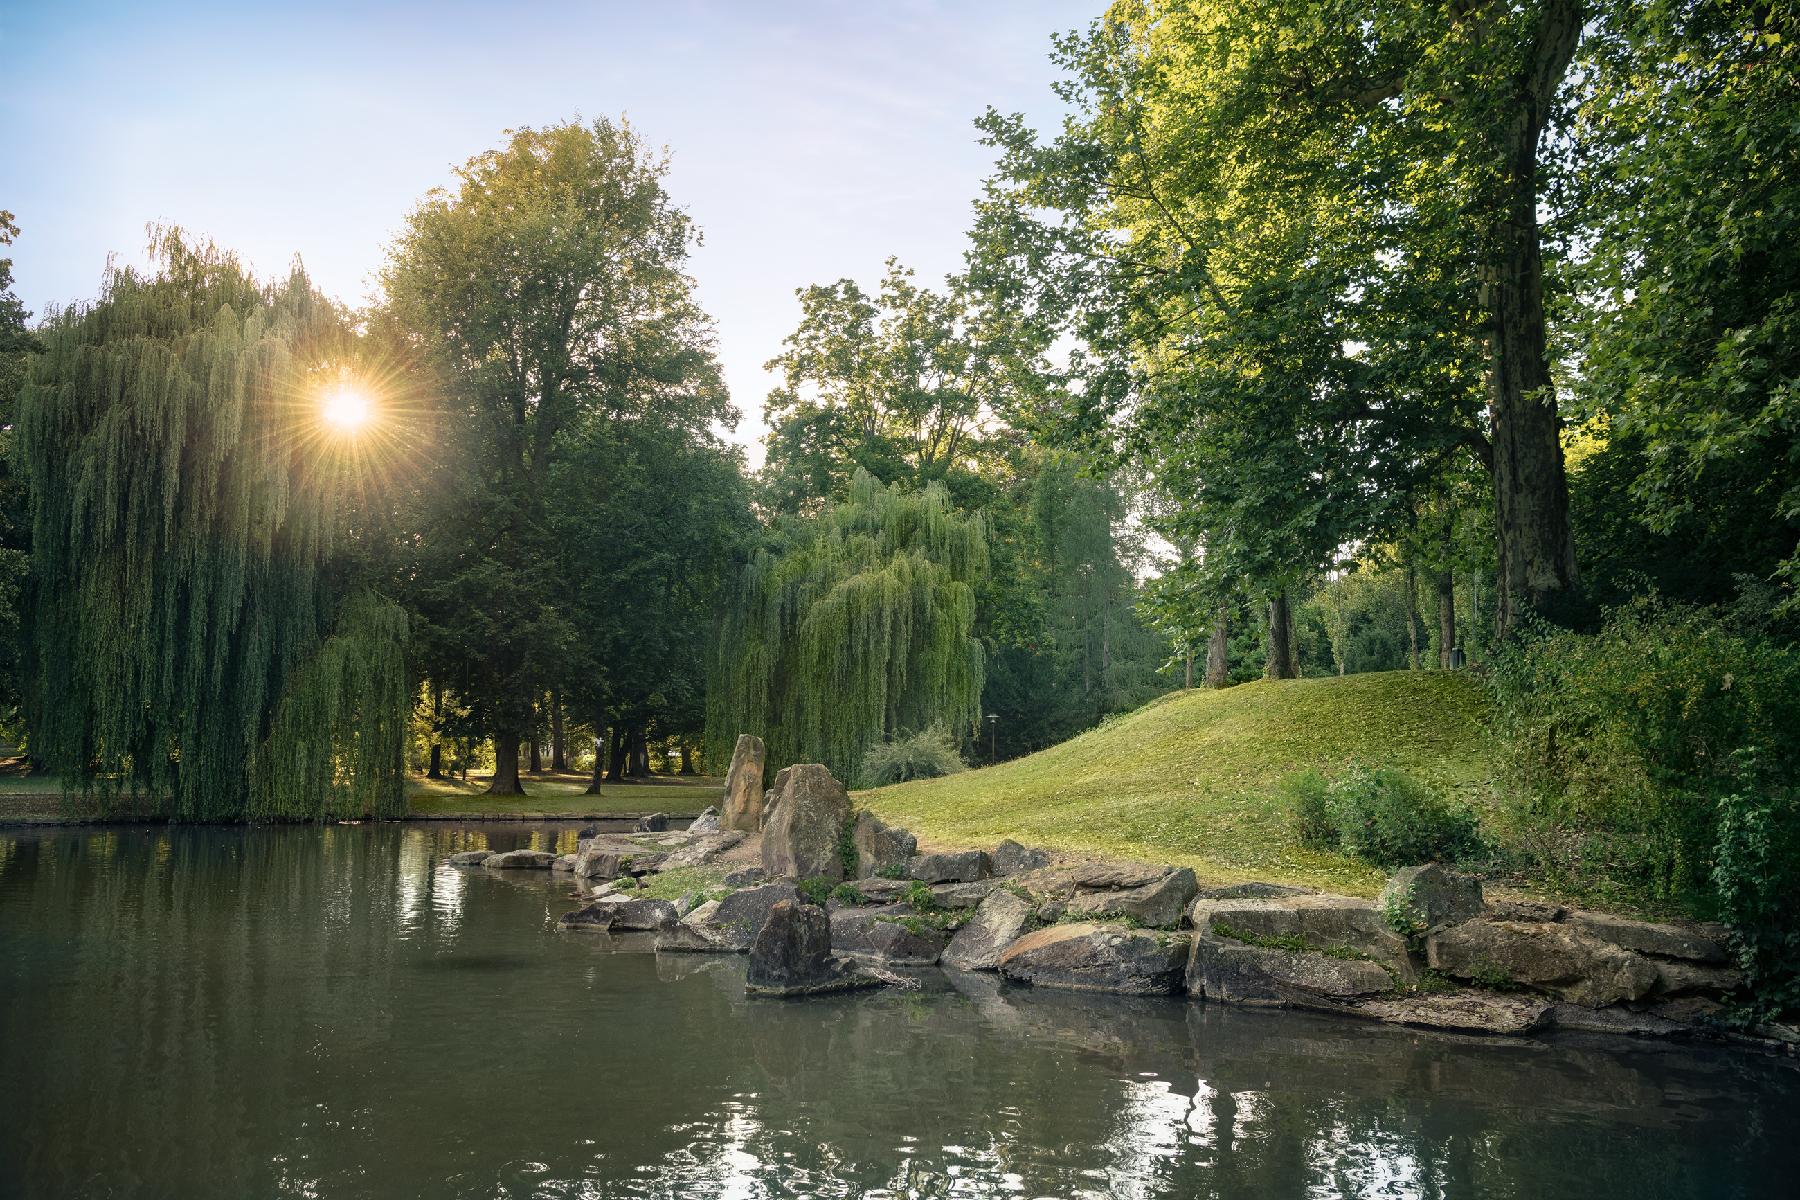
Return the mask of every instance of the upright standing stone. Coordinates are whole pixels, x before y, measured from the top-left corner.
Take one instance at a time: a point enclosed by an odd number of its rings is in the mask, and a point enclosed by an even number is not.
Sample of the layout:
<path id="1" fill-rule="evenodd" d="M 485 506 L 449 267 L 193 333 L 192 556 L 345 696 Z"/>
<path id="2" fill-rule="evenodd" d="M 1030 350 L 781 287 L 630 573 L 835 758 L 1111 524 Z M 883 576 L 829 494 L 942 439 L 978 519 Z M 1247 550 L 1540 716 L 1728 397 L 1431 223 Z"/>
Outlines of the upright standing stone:
<path id="1" fill-rule="evenodd" d="M 852 810 L 846 790 L 822 764 L 798 764 L 783 770 L 784 784 L 767 815 L 762 844 L 762 865 L 770 877 L 820 878 L 835 882 L 846 878 L 842 841 Z"/>
<path id="2" fill-rule="evenodd" d="M 752 994 L 790 996 L 821 993 L 876 985 L 879 980 L 838 961 L 831 953 L 831 923 L 824 910 L 813 905 L 785 899 L 775 904 L 752 942 L 747 973 L 747 991 Z"/>
<path id="3" fill-rule="evenodd" d="M 718 819 L 722 828 L 754 833 L 761 827 L 764 810 L 764 792 L 763 781 L 766 759 L 765 747 L 761 739 L 751 734 L 739 734 L 727 773 L 723 810 Z"/>

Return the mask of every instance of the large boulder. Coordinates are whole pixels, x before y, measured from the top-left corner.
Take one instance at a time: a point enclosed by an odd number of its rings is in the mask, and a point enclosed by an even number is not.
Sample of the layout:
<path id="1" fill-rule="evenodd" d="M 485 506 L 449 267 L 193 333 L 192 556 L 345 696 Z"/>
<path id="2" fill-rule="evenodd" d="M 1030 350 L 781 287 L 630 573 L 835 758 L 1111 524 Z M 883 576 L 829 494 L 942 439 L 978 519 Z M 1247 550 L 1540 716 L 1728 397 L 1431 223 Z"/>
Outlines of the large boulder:
<path id="1" fill-rule="evenodd" d="M 990 877 L 992 873 L 991 863 L 985 851 L 971 850 L 958 852 L 935 853 L 914 856 L 909 860 L 907 872 L 910 878 L 932 884 L 970 882 Z"/>
<path id="2" fill-rule="evenodd" d="M 1257 881 L 1251 881 L 1203 888 L 1198 893 L 1202 899 L 1274 899 L 1315 893 L 1315 889 Z"/>
<path id="3" fill-rule="evenodd" d="M 630 851 L 602 848 L 598 843 L 577 855 L 572 874 L 579 879 L 593 879 L 610 880 L 654 873 L 662 868 L 666 855 L 656 852 Z"/>
<path id="4" fill-rule="evenodd" d="M 558 922 L 563 929 L 598 931 L 651 931 L 664 929 L 675 924 L 678 918 L 675 907 L 670 901 L 650 899 L 625 899 L 614 896 L 608 896 L 564 915 Z"/>
<path id="5" fill-rule="evenodd" d="M 1644 998 L 1659 982 L 1656 967 L 1640 954 L 1590 936 L 1569 925 L 1476 919 L 1434 933 L 1426 940 L 1429 964 L 1444 974 L 1490 986 L 1503 983 L 1518 983 L 1574 1003 L 1595 1007 Z"/>
<path id="6" fill-rule="evenodd" d="M 997 971 L 1002 952 L 1023 934 L 1031 918 L 1032 904 L 1010 891 L 1002 889 L 991 893 L 981 902 L 974 915 L 954 936 L 941 957 L 945 965 L 973 971 Z"/>
<path id="7" fill-rule="evenodd" d="M 938 961 L 949 939 L 947 932 L 926 923 L 907 905 L 843 908 L 829 914 L 831 946 L 835 952 L 876 959 L 896 965 L 932 965 Z"/>
<path id="8" fill-rule="evenodd" d="M 658 930 L 654 947 L 659 951 L 721 953 L 741 952 L 747 946 L 735 946 L 729 943 L 714 921 L 721 901 L 707 901 L 700 904 L 674 924 Z"/>
<path id="9" fill-rule="evenodd" d="M 727 772 L 723 805 L 719 818 L 722 827 L 754 834 L 761 826 L 764 813 L 765 794 L 763 781 L 766 763 L 766 752 L 762 740 L 750 734 L 739 734 Z"/>
<path id="10" fill-rule="evenodd" d="M 685 832 L 691 835 L 697 835 L 716 832 L 722 828 L 719 811 L 716 806 L 709 806 L 687 826 Z"/>
<path id="11" fill-rule="evenodd" d="M 1185 980 L 1190 996 L 1246 1005 L 1309 1007 L 1336 1007 L 1391 990 L 1396 982 L 1387 970 L 1370 960 L 1329 955 L 1318 951 L 1261 946 L 1238 941 L 1204 931 L 1195 937 Z"/>
<path id="12" fill-rule="evenodd" d="M 935 904 L 944 909 L 975 909 L 999 886 L 998 882 L 990 878 L 963 882 L 931 885 L 930 890 Z M 906 884 L 910 888 L 915 881 L 911 881 Z"/>
<path id="13" fill-rule="evenodd" d="M 992 874 L 1003 877 L 1042 869 L 1051 865 L 1052 857 L 1050 851 L 1040 848 L 1028 848 L 1014 840 L 1008 839 L 1001 842 L 991 854 Z"/>
<path id="14" fill-rule="evenodd" d="M 703 923 L 709 933 L 714 935 L 721 946 L 737 951 L 746 951 L 776 903 L 800 898 L 793 882 L 780 881 L 734 892 L 720 900 L 717 907 Z"/>
<path id="15" fill-rule="evenodd" d="M 1218 900 L 1198 899 L 1189 913 L 1196 929 L 1240 942 L 1255 944 L 1285 943 L 1287 949 L 1344 954 L 1375 960 L 1406 977 L 1411 971 L 1406 940 L 1390 927 L 1382 910 L 1366 900 L 1327 894 L 1311 894 L 1271 899 Z"/>
<path id="16" fill-rule="evenodd" d="M 487 850 L 471 850 L 454 853 L 446 860 L 450 865 L 463 866 L 482 866 L 493 853 Z"/>
<path id="17" fill-rule="evenodd" d="M 853 838 L 857 853 L 857 878 L 866 878 L 885 874 L 904 868 L 917 851 L 917 838 L 907 830 L 888 826 L 872 812 L 863 809 L 856 814 Z"/>
<path id="18" fill-rule="evenodd" d="M 1191 869 L 1183 868 L 1170 872 L 1155 882 L 1127 889 L 1079 893 L 1068 901 L 1065 909 L 1070 915 L 1101 918 L 1127 918 L 1147 927 L 1162 928 L 1179 926 L 1198 889 L 1195 873 Z"/>
<path id="19" fill-rule="evenodd" d="M 671 852 L 663 862 L 660 869 L 667 871 L 680 868 L 700 866 L 714 860 L 728 852 L 748 836 L 744 832 L 733 830 L 716 830 L 695 836 L 685 845 Z"/>
<path id="20" fill-rule="evenodd" d="M 747 992 L 758 995 L 791 996 L 825 993 L 875 985 L 881 981 L 834 958 L 831 952 L 832 936 L 831 922 L 822 908 L 798 901 L 784 900 L 775 903 L 751 944 L 747 978 Z"/>
<path id="21" fill-rule="evenodd" d="M 1480 880 L 1435 863 L 1404 868 L 1390 877 L 1377 903 L 1391 926 L 1397 924 L 1418 935 L 1475 918 L 1485 911 L 1485 903 Z"/>
<path id="22" fill-rule="evenodd" d="M 547 870 L 551 868 L 557 857 L 554 853 L 536 850 L 522 849 L 502 853 L 490 854 L 482 864 L 489 869 L 516 869 Z"/>
<path id="23" fill-rule="evenodd" d="M 846 876 L 842 850 L 843 834 L 852 812 L 847 792 L 822 764 L 799 764 L 784 770 L 785 780 L 771 810 L 765 814 L 762 847 L 762 866 L 770 876 L 841 881 Z"/>
<path id="24" fill-rule="evenodd" d="M 669 817 L 663 813 L 654 813 L 639 818 L 634 827 L 635 831 L 640 833 L 657 832 L 667 832 L 669 825 Z"/>
<path id="25" fill-rule="evenodd" d="M 999 957 L 998 970 L 1009 981 L 1056 989 L 1144 995 L 1170 995 L 1180 990 L 1188 952 L 1187 936 L 1136 930 L 1111 923 L 1072 923 L 1048 927 L 1018 938 Z"/>

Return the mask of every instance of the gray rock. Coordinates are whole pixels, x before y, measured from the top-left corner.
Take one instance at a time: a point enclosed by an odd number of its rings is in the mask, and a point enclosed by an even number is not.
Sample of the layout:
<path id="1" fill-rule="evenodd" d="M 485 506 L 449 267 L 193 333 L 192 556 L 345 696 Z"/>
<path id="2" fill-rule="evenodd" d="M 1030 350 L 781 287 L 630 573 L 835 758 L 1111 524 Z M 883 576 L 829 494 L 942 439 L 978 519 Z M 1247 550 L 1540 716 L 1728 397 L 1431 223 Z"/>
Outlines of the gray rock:
<path id="1" fill-rule="evenodd" d="M 1188 905 L 1195 897 L 1198 886 L 1194 871 L 1183 867 L 1150 884 L 1121 890 L 1079 893 L 1068 901 L 1067 912 L 1073 915 L 1097 917 L 1128 917 L 1147 927 L 1165 928 L 1180 925 Z"/>
<path id="2" fill-rule="evenodd" d="M 917 838 L 907 830 L 887 825 L 873 813 L 865 809 L 857 812 L 853 834 L 853 838 L 858 857 L 857 876 L 863 878 L 875 876 L 885 871 L 904 867 L 917 851 Z"/>
<path id="3" fill-rule="evenodd" d="M 1568 914 L 1568 910 L 1561 905 L 1532 901 L 1501 898 L 1488 901 L 1486 916 L 1491 920 L 1502 920 L 1536 922 L 1555 922 L 1563 920 Z"/>
<path id="4" fill-rule="evenodd" d="M 446 861 L 451 865 L 464 866 L 478 866 L 483 865 L 492 852 L 485 850 L 471 850 L 451 854 Z"/>
<path id="5" fill-rule="evenodd" d="M 640 833 L 657 832 L 664 832 L 668 830 L 668 818 L 666 814 L 660 813 L 654 813 L 639 818 L 634 827 L 635 831 Z"/>
<path id="6" fill-rule="evenodd" d="M 1471 991 L 1446 994 L 1412 996 L 1368 1001 L 1358 1011 L 1388 1023 L 1454 1032 L 1502 1035 L 1524 1035 L 1543 1027 L 1552 1017 L 1550 1005 L 1535 997 Z"/>
<path id="7" fill-rule="evenodd" d="M 1000 842 L 991 855 L 993 875 L 1004 877 L 1049 867 L 1053 859 L 1051 852 L 1042 848 L 1028 848 L 1016 841 L 1010 839 Z"/>
<path id="8" fill-rule="evenodd" d="M 1168 995 L 1180 990 L 1188 952 L 1187 936 L 1127 929 L 1111 923 L 1072 923 L 1045 928 L 1021 937 L 1002 952 L 997 966 L 1003 978 L 1016 982 L 1057 989 L 1144 995 Z"/>
<path id="9" fill-rule="evenodd" d="M 660 853 L 646 851 L 626 852 L 594 846 L 579 854 L 573 867 L 573 873 L 577 878 L 610 880 L 626 876 L 639 876 L 659 871 L 666 856 Z"/>
<path id="10" fill-rule="evenodd" d="M 929 883 L 962 883 L 986 878 L 992 875 L 991 863 L 986 852 L 979 850 L 926 854 L 913 857 L 908 864 L 908 874 L 913 879 Z"/>
<path id="11" fill-rule="evenodd" d="M 1692 1033 L 1693 1025 L 1649 1012 L 1639 1012 L 1620 1006 L 1595 1009 L 1576 1004 L 1552 1005 L 1548 1019 L 1558 1029 L 1589 1033 L 1602 1033 L 1638 1037 L 1669 1037 Z"/>
<path id="12" fill-rule="evenodd" d="M 950 909 L 975 909 L 1000 885 L 994 879 L 979 879 L 968 882 L 940 884 L 929 887 L 933 898 L 939 907 Z"/>
<path id="13" fill-rule="evenodd" d="M 728 852 L 745 839 L 748 835 L 736 830 L 719 830 L 711 832 L 704 832 L 669 854 L 662 864 L 661 869 L 666 870 L 698 866 L 711 862 Z"/>
<path id="14" fill-rule="evenodd" d="M 716 806 L 709 806 L 687 826 L 686 832 L 693 835 L 716 832 L 722 828 L 719 811 Z"/>
<path id="15" fill-rule="evenodd" d="M 1273 899 L 1219 900 L 1197 899 L 1189 913 L 1196 930 L 1216 931 L 1229 938 L 1248 934 L 1248 940 L 1298 939 L 1307 949 L 1345 951 L 1371 958 L 1406 977 L 1412 972 L 1406 940 L 1388 926 L 1384 913 L 1368 901 L 1343 896 L 1316 894 Z"/>
<path id="16" fill-rule="evenodd" d="M 768 877 L 766 872 L 759 866 L 753 866 L 725 874 L 722 882 L 726 887 L 739 888 L 753 886 L 766 882 Z"/>
<path id="17" fill-rule="evenodd" d="M 845 878 L 841 841 L 845 826 L 852 814 L 847 792 L 822 764 L 800 764 L 784 769 L 786 779 L 772 809 L 765 815 L 762 845 L 762 866 L 771 877 L 822 878 L 835 883 Z"/>
<path id="18" fill-rule="evenodd" d="M 725 793 L 719 819 L 723 828 L 753 833 L 762 827 L 765 803 L 764 778 L 766 760 L 765 748 L 761 739 L 749 734 L 739 734 L 726 776 Z"/>
<path id="19" fill-rule="evenodd" d="M 776 996 L 810 995 L 878 985 L 879 979 L 837 960 L 831 953 L 831 923 L 824 910 L 814 905 L 784 899 L 775 904 L 751 943 L 746 989 L 750 994 Z"/>
<path id="20" fill-rule="evenodd" d="M 1741 974 L 1732 967 L 1685 961 L 1653 960 L 1652 964 L 1657 974 L 1655 993 L 1660 996 L 1672 996 L 1698 994 L 1724 996 L 1740 988 L 1744 982 Z"/>
<path id="21" fill-rule="evenodd" d="M 552 866 L 557 856 L 551 852 L 525 849 L 489 855 L 482 864 L 489 869 L 514 869 L 547 870 Z"/>
<path id="22" fill-rule="evenodd" d="M 1187 972 L 1187 986 L 1190 996 L 1246 1005 L 1311 1007 L 1339 1006 L 1392 990 L 1396 981 L 1383 967 L 1370 960 L 1336 957 L 1313 951 L 1269 948 L 1230 940 L 1212 933 L 1201 933 L 1195 937 Z"/>
<path id="23" fill-rule="evenodd" d="M 875 907 L 844 908 L 829 915 L 831 949 L 838 953 L 878 959 L 896 965 L 932 965 L 938 961 L 949 939 L 948 933 L 923 923 L 909 907 L 901 904 Z"/>
<path id="24" fill-rule="evenodd" d="M 907 894 L 913 881 L 872 877 L 855 881 L 853 885 L 861 896 L 865 904 L 887 904 L 897 902 Z"/>
<path id="25" fill-rule="evenodd" d="M 1657 970 L 1644 956 L 1584 934 L 1568 925 L 1474 919 L 1438 932 L 1426 939 L 1430 966 L 1453 977 L 1485 983 L 1503 978 L 1591 1008 L 1641 998 L 1648 994 L 1658 981 Z"/>
<path id="26" fill-rule="evenodd" d="M 945 965 L 973 971 L 997 971 L 1002 952 L 1023 934 L 1032 914 L 1030 903 L 1009 891 L 1000 888 L 983 900 L 970 921 L 957 931 L 942 955 L 942 961 Z"/>
<path id="27" fill-rule="evenodd" d="M 1378 905 L 1391 921 L 1398 919 L 1420 934 L 1475 918 L 1484 912 L 1485 906 L 1480 879 L 1434 863 L 1404 868 L 1392 875 L 1378 899 Z"/>
<path id="28" fill-rule="evenodd" d="M 1719 926 L 1687 926 L 1636 921 L 1601 913 L 1576 912 L 1569 919 L 1570 925 L 1584 934 L 1624 949 L 1659 957 L 1708 964 L 1727 964 L 1731 957 L 1724 942 L 1724 928 Z"/>
<path id="29" fill-rule="evenodd" d="M 558 855 L 552 865 L 552 870 L 562 872 L 572 872 L 578 856 L 573 854 Z"/>
<path id="30" fill-rule="evenodd" d="M 782 881 L 735 892 L 721 900 L 718 908 L 705 923 L 723 943 L 737 950 L 747 950 L 775 904 L 785 900 L 798 900 L 798 890 L 792 882 Z"/>
<path id="31" fill-rule="evenodd" d="M 658 931 L 655 942 L 655 950 L 675 952 L 723 953 L 740 952 L 747 947 L 732 945 L 715 923 L 715 917 L 720 905 L 720 901 L 707 901 L 697 906 L 679 921 Z"/>
<path id="32" fill-rule="evenodd" d="M 1084 862 L 1050 867 L 1030 872 L 1015 881 L 1034 893 L 1065 897 L 1085 891 L 1125 890 L 1152 885 L 1168 874 L 1168 867 L 1145 864 L 1108 862 Z"/>
<path id="33" fill-rule="evenodd" d="M 1312 894 L 1316 894 L 1315 889 L 1253 881 L 1199 889 L 1198 896 L 1203 899 L 1271 899 Z"/>
<path id="34" fill-rule="evenodd" d="M 675 906 L 668 901 L 648 899 L 623 899 L 608 896 L 560 917 L 559 926 L 569 930 L 618 931 L 655 931 L 674 925 L 677 920 Z"/>

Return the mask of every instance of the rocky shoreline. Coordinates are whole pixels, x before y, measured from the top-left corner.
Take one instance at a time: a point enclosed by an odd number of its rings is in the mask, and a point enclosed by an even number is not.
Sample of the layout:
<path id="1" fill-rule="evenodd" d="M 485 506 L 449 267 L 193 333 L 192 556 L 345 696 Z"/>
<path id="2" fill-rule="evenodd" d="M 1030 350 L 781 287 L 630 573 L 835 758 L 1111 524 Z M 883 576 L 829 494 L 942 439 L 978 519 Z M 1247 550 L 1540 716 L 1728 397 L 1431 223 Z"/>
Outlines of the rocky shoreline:
<path id="1" fill-rule="evenodd" d="M 734 761 L 723 813 L 710 810 L 685 831 L 668 832 L 647 820 L 634 835 L 585 833 L 574 856 L 527 850 L 454 854 L 450 863 L 493 870 L 566 870 L 586 903 L 560 918 L 563 930 L 650 932 L 658 952 L 749 954 L 748 990 L 759 995 L 795 996 L 904 983 L 903 969 L 992 972 L 1011 985 L 1304 1010 L 1461 1034 L 1528 1036 L 1555 1030 L 1718 1041 L 1800 1057 L 1800 1032 L 1780 1024 L 1733 1030 L 1720 1021 L 1738 980 L 1719 926 L 1644 922 L 1554 905 L 1485 897 L 1480 880 L 1431 863 L 1399 871 L 1376 901 L 1266 883 L 1205 887 L 1189 868 L 1075 860 L 1008 841 L 986 850 L 920 854 L 915 837 L 852 805 L 845 789 L 818 764 L 789 766 L 763 794 L 759 743 L 752 763 Z M 674 869 L 708 867 L 724 872 L 713 886 L 672 899 L 638 897 L 639 881 Z"/>

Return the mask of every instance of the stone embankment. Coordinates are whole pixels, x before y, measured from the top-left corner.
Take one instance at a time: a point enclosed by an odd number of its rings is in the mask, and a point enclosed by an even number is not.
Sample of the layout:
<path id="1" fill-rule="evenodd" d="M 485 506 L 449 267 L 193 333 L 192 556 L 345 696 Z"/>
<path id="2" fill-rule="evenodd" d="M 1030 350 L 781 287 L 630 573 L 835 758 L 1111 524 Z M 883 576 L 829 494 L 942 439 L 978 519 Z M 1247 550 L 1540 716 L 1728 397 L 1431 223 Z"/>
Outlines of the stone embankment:
<path id="1" fill-rule="evenodd" d="M 1434 864 L 1402 869 L 1376 901 L 1256 882 L 1207 887 L 1187 868 L 1074 860 L 1007 840 L 993 849 L 919 853 L 915 836 L 853 807 L 844 787 L 816 763 L 786 767 L 764 795 L 751 795 L 763 752 L 756 739 L 740 739 L 725 813 L 708 812 L 685 831 L 584 838 L 572 857 L 526 851 L 454 854 L 451 863 L 495 869 L 557 869 L 571 872 L 590 901 L 560 922 L 567 930 L 650 931 L 659 953 L 749 953 L 749 990 L 786 997 L 895 982 L 894 968 L 995 972 L 1008 984 L 1302 1009 L 1459 1033 L 1525 1035 L 1558 1029 L 1638 1035 L 1733 1038 L 1800 1055 L 1800 1034 L 1782 1025 L 1729 1034 L 1718 1020 L 1741 980 L 1732 966 L 1722 926 L 1655 923 L 1485 895 L 1480 880 Z M 635 898 L 636 879 L 673 868 L 736 864 L 715 889 L 674 900 Z"/>

